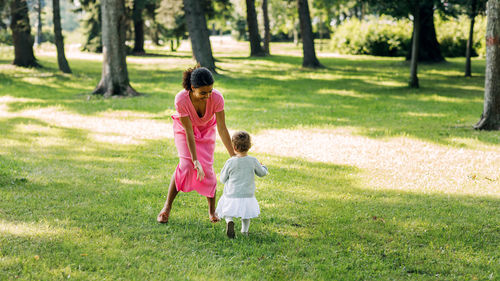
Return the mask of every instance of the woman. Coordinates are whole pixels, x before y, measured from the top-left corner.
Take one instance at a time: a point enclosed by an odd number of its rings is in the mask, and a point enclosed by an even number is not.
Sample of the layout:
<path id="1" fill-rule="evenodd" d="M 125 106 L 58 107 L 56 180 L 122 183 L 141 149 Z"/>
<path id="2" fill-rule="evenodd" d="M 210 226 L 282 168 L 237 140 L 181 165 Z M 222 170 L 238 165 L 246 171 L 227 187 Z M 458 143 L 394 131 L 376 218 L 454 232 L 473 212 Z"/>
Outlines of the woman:
<path id="1" fill-rule="evenodd" d="M 209 209 L 209 217 L 212 222 L 218 222 L 219 218 L 215 215 L 215 195 L 217 180 L 213 168 L 213 164 L 216 133 L 215 126 L 230 156 L 235 155 L 225 122 L 224 101 L 222 94 L 213 88 L 214 79 L 210 71 L 203 67 L 197 67 L 186 70 L 183 75 L 183 90 L 175 96 L 175 106 L 177 113 L 172 116 L 175 142 L 178 151 L 179 163 L 171 180 L 166 201 L 157 218 L 158 223 L 167 223 L 174 199 L 179 191 L 188 192 L 194 190 L 207 198 Z"/>

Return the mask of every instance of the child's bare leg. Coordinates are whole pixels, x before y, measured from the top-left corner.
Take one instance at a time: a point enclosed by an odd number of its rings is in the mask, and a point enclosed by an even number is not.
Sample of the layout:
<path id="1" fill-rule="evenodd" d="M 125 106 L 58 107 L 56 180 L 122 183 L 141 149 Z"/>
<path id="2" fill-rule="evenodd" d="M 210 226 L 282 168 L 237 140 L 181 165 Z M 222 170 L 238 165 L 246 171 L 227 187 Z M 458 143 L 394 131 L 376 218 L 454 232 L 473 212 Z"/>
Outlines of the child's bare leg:
<path id="1" fill-rule="evenodd" d="M 209 210 L 209 215 L 210 221 L 215 223 L 216 222 L 220 221 L 220 219 L 216 216 L 215 211 L 215 199 L 216 197 L 214 192 L 214 197 L 207 197 L 208 204 Z"/>
<path id="2" fill-rule="evenodd" d="M 178 193 L 175 183 L 175 174 L 172 176 L 166 201 L 165 202 L 164 206 L 160 212 L 157 218 L 157 221 L 161 223 L 165 223 L 169 221 L 168 220 L 172 205 Z"/>

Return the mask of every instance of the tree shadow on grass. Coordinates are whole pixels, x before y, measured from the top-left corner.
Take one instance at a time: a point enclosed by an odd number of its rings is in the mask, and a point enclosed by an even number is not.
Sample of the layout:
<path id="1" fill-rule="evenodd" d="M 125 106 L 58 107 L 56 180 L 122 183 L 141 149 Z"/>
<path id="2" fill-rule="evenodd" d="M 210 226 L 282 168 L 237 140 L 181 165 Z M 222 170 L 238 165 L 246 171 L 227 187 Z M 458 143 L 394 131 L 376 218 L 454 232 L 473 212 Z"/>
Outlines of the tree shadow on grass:
<path id="1" fill-rule="evenodd" d="M 4 269 L 4 276 L 31 276 L 36 279 L 66 273 L 69 265 L 72 277 L 131 279 L 138 277 L 152 279 L 163 278 L 167 266 L 169 276 L 216 279 L 231 277 L 237 279 L 258 279 L 263 276 L 275 279 L 367 279 L 375 275 L 383 279 L 418 278 L 436 278 L 452 279 L 457 276 L 484 279 L 494 273 L 494 260 L 498 255 L 499 227 L 499 199 L 490 197 L 411 193 L 406 191 L 374 190 L 362 185 L 358 179 L 359 168 L 350 166 L 311 162 L 299 159 L 268 156 L 265 160 L 271 175 L 257 181 L 257 197 L 261 205 L 261 216 L 251 221 L 250 236 L 229 240 L 224 234 L 224 222 L 215 225 L 208 223 L 206 200 L 195 193 L 178 194 L 168 226 L 155 223 L 155 216 L 163 203 L 168 177 L 151 179 L 144 176 L 171 172 L 177 160 L 174 153 L 168 155 L 168 166 L 163 165 L 164 159 L 152 156 L 160 143 L 151 142 L 137 151 L 130 150 L 125 158 L 141 156 L 138 163 L 126 162 L 111 165 L 103 162 L 87 162 L 71 158 L 69 166 L 89 165 L 89 173 L 78 170 L 55 181 L 45 182 L 30 162 L 16 160 L 15 155 L 2 155 L 2 163 L 14 163 L 13 168 L 28 171 L 29 182 L 11 182 L 1 187 L 1 224 L 14 225 L 48 225 L 55 233 L 38 235 L 7 230 L 2 237 L 2 257 L 13 259 Z M 60 165 L 51 152 L 36 157 L 54 169 Z M 220 169 L 227 156 L 223 153 L 216 153 L 216 172 Z M 124 178 L 132 181 L 117 188 L 112 183 Z M 117 153 L 117 147 L 105 147 L 106 155 Z M 41 260 L 32 259 L 37 254 Z M 135 167 L 147 167 L 148 171 Z M 219 198 L 223 189 L 219 186 Z"/>
<path id="2" fill-rule="evenodd" d="M 407 65 L 398 59 L 389 59 L 374 57 L 348 58 L 325 58 L 321 61 L 330 68 L 326 70 L 309 70 L 300 68 L 301 58 L 289 56 L 273 56 L 268 58 L 258 58 L 234 57 L 221 59 L 224 63 L 241 62 L 237 68 L 228 68 L 217 78 L 216 87 L 222 90 L 226 100 L 226 113 L 229 126 L 245 128 L 249 130 L 276 129 L 295 127 L 330 127 L 347 126 L 360 128 L 360 133 L 370 137 L 388 137 L 408 135 L 445 145 L 457 145 L 449 139 L 460 138 L 472 138 L 488 144 L 498 144 L 499 139 L 494 134 L 472 131 L 472 125 L 478 120 L 482 107 L 482 75 L 467 79 L 458 77 L 455 73 L 460 73 L 462 67 L 460 62 L 453 60 L 443 65 L 422 65 L 421 72 L 422 88 L 418 90 L 407 89 Z M 27 89 L 22 92 L 16 91 L 14 96 L 42 97 L 44 101 L 39 107 L 59 105 L 82 114 L 90 115 L 110 109 L 152 112 L 156 113 L 174 110 L 173 100 L 180 87 L 180 69 L 164 70 L 155 70 L 143 75 L 147 68 L 139 71 L 131 64 L 131 80 L 140 91 L 147 92 L 149 96 L 130 99 L 92 99 L 87 101 L 81 90 L 82 85 L 86 84 L 90 92 L 98 80 L 100 66 L 89 67 L 88 61 L 76 61 L 81 80 L 88 82 L 77 84 L 66 76 L 54 76 L 45 79 L 55 81 L 44 85 L 32 85 L 18 77 L 6 76 L 11 89 Z M 11 103 L 12 110 L 19 110 L 37 105 L 37 103 Z M 481 65 L 474 62 L 474 72 L 480 72 Z"/>
<path id="3" fill-rule="evenodd" d="M 151 57 L 170 58 L 180 58 L 191 59 L 192 57 L 192 55 L 185 55 L 169 53 L 156 53 L 148 52 L 144 54 L 134 54 L 126 56 L 128 57 L 139 57 L 137 58 L 144 57 Z"/>

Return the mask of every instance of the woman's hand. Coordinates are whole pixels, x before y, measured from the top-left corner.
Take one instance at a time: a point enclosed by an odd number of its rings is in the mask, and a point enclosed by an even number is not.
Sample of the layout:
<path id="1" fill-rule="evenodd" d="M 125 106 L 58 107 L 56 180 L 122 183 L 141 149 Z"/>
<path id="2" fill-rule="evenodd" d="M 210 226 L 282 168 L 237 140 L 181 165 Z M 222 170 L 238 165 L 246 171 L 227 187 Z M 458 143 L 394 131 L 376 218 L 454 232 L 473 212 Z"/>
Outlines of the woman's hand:
<path id="1" fill-rule="evenodd" d="M 197 171 L 197 175 L 196 177 L 198 181 L 202 181 L 204 179 L 205 175 L 201 163 L 197 160 L 195 160 L 193 161 L 194 167 Z"/>
<path id="2" fill-rule="evenodd" d="M 214 113 L 216 114 L 217 130 L 222 141 L 231 157 L 236 155 L 232 146 L 231 142 L 231 138 L 225 123 L 225 114 L 223 109 L 222 111 Z"/>

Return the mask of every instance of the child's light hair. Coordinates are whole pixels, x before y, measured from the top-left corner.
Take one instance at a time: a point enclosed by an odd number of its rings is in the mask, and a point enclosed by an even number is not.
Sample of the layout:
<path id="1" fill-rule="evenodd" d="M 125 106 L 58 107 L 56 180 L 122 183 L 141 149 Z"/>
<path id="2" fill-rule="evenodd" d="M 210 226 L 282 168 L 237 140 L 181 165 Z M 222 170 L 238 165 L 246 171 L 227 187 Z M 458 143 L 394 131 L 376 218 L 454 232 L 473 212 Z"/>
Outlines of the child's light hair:
<path id="1" fill-rule="evenodd" d="M 247 152 L 251 147 L 251 138 L 249 134 L 245 131 L 238 131 L 233 134 L 231 139 L 234 149 L 238 151 L 239 152 Z"/>

